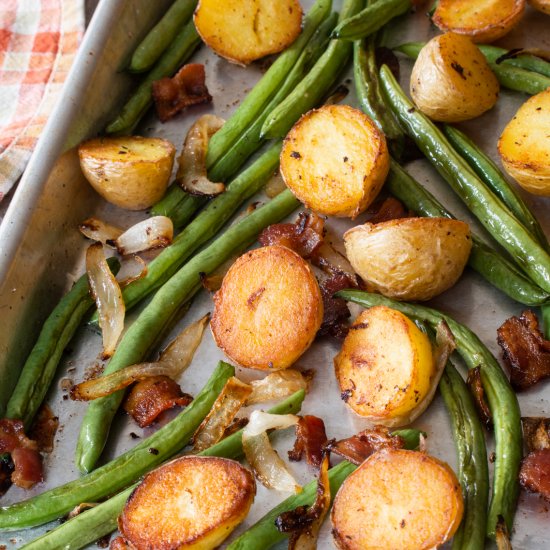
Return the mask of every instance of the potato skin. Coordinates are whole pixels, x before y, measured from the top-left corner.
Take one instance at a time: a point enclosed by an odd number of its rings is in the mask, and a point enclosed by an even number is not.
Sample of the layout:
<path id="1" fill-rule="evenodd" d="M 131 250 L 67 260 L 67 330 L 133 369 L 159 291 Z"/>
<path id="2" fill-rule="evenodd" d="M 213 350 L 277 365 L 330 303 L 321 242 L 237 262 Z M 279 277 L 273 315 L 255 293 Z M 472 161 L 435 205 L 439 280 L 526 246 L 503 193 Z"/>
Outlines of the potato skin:
<path id="1" fill-rule="evenodd" d="M 256 489 L 254 477 L 251 472 L 235 461 L 216 457 L 185 456 L 177 459 L 149 473 L 130 496 L 119 519 L 119 528 L 124 537 L 139 550 L 154 548 L 158 550 L 191 549 L 207 550 L 217 547 L 246 516 L 254 499 Z"/>
<path id="2" fill-rule="evenodd" d="M 469 36 L 475 43 L 487 43 L 495 41 L 511 31 L 514 26 L 521 20 L 525 7 L 525 0 L 440 0 L 434 14 L 432 20 L 437 27 L 445 32 L 451 31 L 455 33 Z"/>
<path id="3" fill-rule="evenodd" d="M 262 370 L 277 370 L 289 367 L 306 351 L 313 341 L 323 319 L 323 304 L 320 289 L 315 276 L 306 261 L 293 251 L 283 246 L 276 245 L 259 248 L 248 252 L 237 259 L 224 278 L 221 288 L 214 296 L 215 309 L 211 321 L 211 329 L 216 342 L 226 355 L 241 366 Z"/>
<path id="4" fill-rule="evenodd" d="M 281 173 L 286 184 L 299 200 L 314 211 L 327 215 L 354 218 L 370 205 L 381 189 L 389 170 L 389 155 L 384 135 L 369 117 L 358 110 L 345 105 L 327 105 L 304 114 L 290 131 L 285 139 L 281 155 Z"/>
<path id="5" fill-rule="evenodd" d="M 420 452 L 400 449 L 380 451 L 372 455 L 344 481 L 335 498 L 331 514 L 335 545 L 342 550 L 357 550 L 398 548 L 402 550 L 426 550 L 438 547 L 453 537 L 461 521 L 464 508 L 461 487 L 452 469 L 442 461 Z"/>
<path id="6" fill-rule="evenodd" d="M 149 207 L 162 198 L 168 185 L 175 156 L 175 147 L 169 141 L 158 138 L 148 138 L 136 136 L 126 137 L 105 137 L 93 139 L 82 143 L 78 150 L 81 168 L 87 180 L 105 200 L 122 208 L 133 210 L 141 210 Z"/>
<path id="7" fill-rule="evenodd" d="M 431 299 L 454 285 L 461 275 L 468 260 L 472 245 L 470 230 L 467 223 L 447 218 L 403 218 L 375 224 L 367 223 L 348 230 L 344 236 L 347 256 L 354 269 L 373 290 L 393 299 L 422 301 Z"/>
<path id="8" fill-rule="evenodd" d="M 539 195 L 550 196 L 550 140 L 548 136 L 548 130 L 550 126 L 550 88 L 530 98 L 523 104 L 502 132 L 498 144 L 498 149 L 504 168 L 523 188 L 531 193 Z"/>
<path id="9" fill-rule="evenodd" d="M 401 313 L 385 306 L 377 306 L 364 311 L 357 317 L 344 341 L 340 352 L 334 359 L 336 377 L 346 404 L 355 412 L 376 422 L 394 419 L 411 411 L 428 393 L 434 366 L 431 344 L 427 336 L 418 329 L 411 320 Z"/>
<path id="10" fill-rule="evenodd" d="M 469 38 L 453 33 L 448 33 L 433 38 L 423 47 L 413 67 L 410 83 L 411 96 L 418 108 L 433 120 L 448 122 L 456 122 L 475 118 L 493 107 L 497 101 L 500 87 L 497 79 L 483 55 Z"/>
<path id="11" fill-rule="evenodd" d="M 550 0 L 527 0 L 530 5 L 534 8 L 543 13 L 550 15 Z"/>
<path id="12" fill-rule="evenodd" d="M 293 42 L 301 32 L 302 10 L 298 0 L 280 0 L 276 2 L 267 0 L 200 0 L 194 15 L 194 21 L 197 31 L 205 43 L 219 55 L 231 62 L 246 65 L 267 55 L 277 53 L 283 50 Z"/>

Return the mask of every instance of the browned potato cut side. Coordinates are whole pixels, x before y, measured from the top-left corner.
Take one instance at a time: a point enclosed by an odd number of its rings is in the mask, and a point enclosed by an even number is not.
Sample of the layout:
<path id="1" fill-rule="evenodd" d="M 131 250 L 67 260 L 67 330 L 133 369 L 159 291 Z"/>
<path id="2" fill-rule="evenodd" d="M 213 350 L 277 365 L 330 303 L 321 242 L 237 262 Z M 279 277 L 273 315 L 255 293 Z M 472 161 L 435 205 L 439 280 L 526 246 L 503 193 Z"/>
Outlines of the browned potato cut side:
<path id="1" fill-rule="evenodd" d="M 219 55 L 237 64 L 248 64 L 267 55 L 282 51 L 294 41 L 301 32 L 302 10 L 298 0 L 280 0 L 275 2 L 271 0 L 200 0 L 194 15 L 195 26 L 203 41 Z"/>
<path id="2" fill-rule="evenodd" d="M 170 177 L 175 154 L 175 147 L 165 139 L 134 136 L 101 138 L 92 139 L 81 144 L 78 149 L 81 168 L 86 178 L 98 193 L 109 202 L 128 210 L 141 210 L 149 207 L 162 198 L 166 190 Z"/>
<path id="3" fill-rule="evenodd" d="M 530 5 L 534 8 L 543 13 L 550 15 L 550 0 L 527 0 Z"/>
<path id="4" fill-rule="evenodd" d="M 364 311 L 357 317 L 344 341 L 340 352 L 334 359 L 336 377 L 347 405 L 358 414 L 374 421 L 383 421 L 396 418 L 409 412 L 426 396 L 430 387 L 430 380 L 434 371 L 434 363 L 430 341 L 406 316 L 397 311 L 384 306 L 377 306 Z"/>
<path id="5" fill-rule="evenodd" d="M 263 370 L 283 369 L 290 366 L 303 354 L 313 341 L 322 321 L 323 315 L 322 297 L 316 278 L 308 264 L 295 252 L 283 246 L 269 246 L 250 251 L 241 256 L 229 270 L 224 278 L 221 289 L 214 296 L 215 307 L 211 322 L 212 332 L 218 346 L 233 360 L 241 366 Z"/>
<path id="6" fill-rule="evenodd" d="M 525 0 L 440 0 L 432 19 L 435 25 L 444 31 L 448 31 L 469 36 L 477 43 L 486 43 L 494 41 L 508 33 L 522 18 L 525 7 Z"/>
<path id="7" fill-rule="evenodd" d="M 354 269 L 373 290 L 391 298 L 403 300 L 428 300 L 453 286 L 461 275 L 468 260 L 472 245 L 469 226 L 465 222 L 444 218 L 403 218 L 375 224 L 367 223 L 353 228 L 346 232 L 344 236 L 347 256 Z"/>
<path id="8" fill-rule="evenodd" d="M 426 550 L 438 547 L 451 538 L 459 526 L 463 513 L 463 501 L 460 485 L 454 473 L 448 465 L 435 458 L 420 452 L 404 450 L 383 450 L 372 455 L 354 472 L 344 482 L 335 498 L 331 515 L 334 539 L 337 547 L 343 550 L 357 550 L 398 548 L 402 550 Z"/>
<path id="9" fill-rule="evenodd" d="M 418 108 L 435 121 L 455 122 L 477 117 L 494 106 L 498 98 L 499 90 L 499 83 L 483 55 L 468 37 L 452 33 L 448 33 L 433 38 L 423 47 L 413 67 L 410 83 L 411 96 Z"/>
<path id="10" fill-rule="evenodd" d="M 217 547 L 247 515 L 255 495 L 255 481 L 251 472 L 235 461 L 216 457 L 187 456 L 175 460 L 148 474 L 128 499 L 119 521 L 119 528 L 125 539 L 139 548 L 154 548 L 158 550 L 169 550 L 177 548 L 210 549 Z"/>
<path id="11" fill-rule="evenodd" d="M 281 155 L 280 171 L 286 184 L 299 200 L 314 211 L 327 215 L 347 217 L 355 217 L 369 206 L 381 189 L 389 169 L 389 154 L 384 136 L 370 118 L 357 109 L 344 105 L 328 105 L 307 113 L 295 124 L 285 139 Z"/>
<path id="12" fill-rule="evenodd" d="M 499 139 L 498 148 L 504 168 L 522 187 L 533 194 L 550 196 L 550 88 L 526 100 L 505 128 Z"/>

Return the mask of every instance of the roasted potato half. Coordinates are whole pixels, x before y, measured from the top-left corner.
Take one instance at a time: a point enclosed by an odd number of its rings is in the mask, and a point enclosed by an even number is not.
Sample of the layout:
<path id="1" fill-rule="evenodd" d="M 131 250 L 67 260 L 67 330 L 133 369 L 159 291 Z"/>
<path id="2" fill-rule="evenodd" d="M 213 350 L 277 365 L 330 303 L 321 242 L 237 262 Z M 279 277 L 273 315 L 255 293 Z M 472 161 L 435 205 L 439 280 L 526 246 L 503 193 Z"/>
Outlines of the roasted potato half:
<path id="1" fill-rule="evenodd" d="M 267 0 L 200 0 L 194 15 L 195 26 L 203 41 L 219 55 L 232 62 L 244 65 L 268 55 L 282 51 L 297 38 L 301 30 L 302 10 L 298 0 L 281 0 L 277 1 Z"/>
<path id="2" fill-rule="evenodd" d="M 81 144 L 78 150 L 81 168 L 86 178 L 98 193 L 109 202 L 123 208 L 131 210 L 141 210 L 149 207 L 162 198 L 169 182 L 175 155 L 175 146 L 165 139 L 134 136 L 127 137 L 113 137 L 92 139 Z"/>
<path id="3" fill-rule="evenodd" d="M 369 223 L 355 227 L 345 232 L 344 239 L 347 256 L 354 269 L 372 289 L 386 296 L 401 300 L 429 300 L 454 285 L 461 275 L 468 260 L 472 245 L 470 230 L 467 223 L 447 218 L 401 218 L 375 224 Z"/>
<path id="4" fill-rule="evenodd" d="M 315 276 L 306 261 L 293 251 L 283 246 L 276 245 L 255 249 L 244 254 L 234 263 L 224 278 L 221 288 L 214 296 L 214 310 L 211 321 L 211 329 L 217 345 L 234 361 L 244 367 L 265 370 L 275 370 L 289 367 L 303 354 L 313 341 L 323 319 L 323 304 L 320 289 Z"/>
<path id="5" fill-rule="evenodd" d="M 427 336 L 417 328 L 415 324 L 399 311 L 383 306 L 377 306 L 364 311 L 357 317 L 344 341 L 340 352 L 334 359 L 335 371 L 341 392 L 347 405 L 358 414 L 377 423 L 391 421 L 391 425 L 400 425 L 394 421 L 413 410 L 428 393 L 435 368 L 431 345 Z"/>
<path id="6" fill-rule="evenodd" d="M 432 18 L 435 25 L 445 32 L 451 31 L 455 33 L 469 36 L 475 43 L 486 43 L 495 41 L 509 32 L 519 22 L 523 15 L 525 7 L 525 0 L 439 0 L 437 7 Z"/>
<path id="7" fill-rule="evenodd" d="M 389 155 L 384 135 L 370 118 L 357 109 L 344 105 L 327 105 L 318 109 L 309 111 L 295 124 L 285 139 L 281 155 L 280 171 L 286 184 L 299 200 L 314 211 L 327 215 L 354 218 L 369 206 L 381 189 L 389 170 Z"/>
<path id="8" fill-rule="evenodd" d="M 168 463 L 147 475 L 129 498 L 119 519 L 119 529 L 124 538 L 138 549 L 191 549 L 210 550 L 220 545 L 246 516 L 254 499 L 256 489 L 254 477 L 251 472 L 235 461 L 216 457 L 185 456 Z"/>
<path id="9" fill-rule="evenodd" d="M 498 98 L 499 84 L 497 79 L 480 50 L 467 37 L 452 33 L 448 33 L 433 38 L 423 47 L 413 67 L 410 83 L 411 96 L 418 108 L 435 121 L 454 122 L 463 121 L 477 117 L 494 106 Z"/>
<path id="10" fill-rule="evenodd" d="M 505 170 L 525 189 L 533 194 L 550 196 L 550 139 L 549 135 L 550 123 L 550 88 L 528 99 L 520 108 L 501 134 L 498 145 L 498 149 Z"/>
<path id="11" fill-rule="evenodd" d="M 450 467 L 442 461 L 420 452 L 399 449 L 393 450 L 381 450 L 372 455 L 344 481 L 335 498 L 331 515 L 334 539 L 337 547 L 343 550 L 394 549 L 407 550 L 426 550 L 439 547 L 453 537 L 461 521 L 464 507 L 461 488 L 456 476 Z"/>
<path id="12" fill-rule="evenodd" d="M 550 15 L 550 0 L 527 0 L 530 5 L 534 8 L 543 13 Z"/>

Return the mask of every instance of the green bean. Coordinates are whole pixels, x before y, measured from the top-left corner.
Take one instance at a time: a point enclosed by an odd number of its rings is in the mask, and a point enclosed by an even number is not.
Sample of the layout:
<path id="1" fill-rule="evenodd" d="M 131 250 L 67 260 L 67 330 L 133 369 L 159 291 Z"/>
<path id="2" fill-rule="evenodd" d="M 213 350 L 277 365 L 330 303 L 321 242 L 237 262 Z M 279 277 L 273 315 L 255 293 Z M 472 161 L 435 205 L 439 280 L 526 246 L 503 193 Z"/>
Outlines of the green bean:
<path id="1" fill-rule="evenodd" d="M 518 68 L 538 73 L 547 77 L 550 77 L 550 62 L 547 61 L 534 55 L 522 54 L 511 57 L 507 57 L 501 61 L 497 60 L 510 53 L 508 50 L 491 45 L 479 44 L 478 46 L 489 62 L 494 63 L 498 66 L 502 65 L 506 66 L 509 65 Z"/>
<path id="2" fill-rule="evenodd" d="M 418 111 L 404 93 L 389 69 L 385 65 L 381 70 L 381 82 L 391 107 L 405 129 L 425 155 L 496 241 L 503 247 L 533 281 L 544 290 L 550 292 L 550 257 L 546 251 L 511 213 L 508 209 L 485 185 L 477 176 L 462 157 L 455 151 L 440 130 L 422 113 Z"/>
<path id="3" fill-rule="evenodd" d="M 308 73 L 287 97 L 284 101 L 279 104 L 269 115 L 263 125 L 260 134 L 262 138 L 271 138 L 284 137 L 295 122 L 301 115 L 317 105 L 326 94 L 348 62 L 352 51 L 352 45 L 347 42 L 332 39 L 326 50 Z M 345 0 L 339 19 L 341 21 L 357 13 L 362 5 L 362 0 Z"/>
<path id="4" fill-rule="evenodd" d="M 226 550 L 265 550 L 288 537 L 283 533 L 279 532 L 275 525 L 275 520 L 281 513 L 292 510 L 299 506 L 307 505 L 311 506 L 315 498 L 317 487 L 317 481 L 313 481 L 305 485 L 301 493 L 289 497 L 265 515 L 255 524 L 228 546 Z M 344 461 L 329 470 L 329 476 L 331 495 L 332 501 L 338 490 L 344 481 L 357 467 L 348 461 Z M 406 449 L 417 449 L 419 442 L 420 431 L 409 429 L 392 432 L 403 437 Z"/>
<path id="5" fill-rule="evenodd" d="M 550 295 L 538 287 L 511 262 L 499 253 L 486 244 L 476 235 L 472 233 L 472 250 L 469 257 L 468 264 L 491 284 L 515 300 L 523 304 L 531 306 L 537 306 L 550 301 Z M 422 216 L 455 218 L 436 199 L 396 162 L 392 159 L 390 167 L 390 172 L 385 184 L 385 188 L 404 204 L 407 208 Z"/>
<path id="6" fill-rule="evenodd" d="M 183 410 L 176 418 L 142 441 L 135 447 L 108 463 L 83 477 L 16 504 L 0 508 L 0 530 L 11 530 L 39 525 L 60 517 L 71 511 L 74 507 L 83 502 L 95 502 L 104 497 L 126 487 L 139 477 L 172 456 L 186 445 L 193 433 L 210 410 L 214 402 L 229 378 L 234 375 L 234 368 L 226 363 L 220 362 L 207 383 L 188 407 Z"/>
<path id="7" fill-rule="evenodd" d="M 453 365 L 449 361 L 440 380 L 439 388 L 450 417 L 454 439 L 458 456 L 458 477 L 461 484 L 464 503 L 464 515 L 460 526 L 453 538 L 452 549 L 457 550 L 483 550 L 485 546 L 485 533 L 487 522 L 487 509 L 489 482 L 487 455 L 484 432 L 478 417 L 472 398 L 464 381 Z"/>
<path id="8" fill-rule="evenodd" d="M 134 72 L 143 72 L 149 70 L 176 37 L 181 27 L 189 22 L 197 4 L 197 0 L 176 0 L 161 19 L 151 30 L 137 47 L 132 56 L 129 67 L 129 71 Z"/>
<path id="9" fill-rule="evenodd" d="M 478 148 L 474 142 L 459 130 L 450 125 L 444 124 L 443 132 L 452 145 L 466 161 L 482 181 L 498 196 L 511 212 L 538 241 L 544 248 L 548 250 L 548 241 L 544 232 L 538 221 L 515 188 L 509 183 L 493 161 Z"/>
<path id="10" fill-rule="evenodd" d="M 344 290 L 335 295 L 368 308 L 378 305 L 384 305 L 400 311 L 414 320 L 426 321 L 434 330 L 441 320 L 445 320 L 455 338 L 458 352 L 469 369 L 480 367 L 481 379 L 494 422 L 495 448 L 495 460 L 492 497 L 488 512 L 487 535 L 494 538 L 498 517 L 502 516 L 505 520 L 509 530 L 511 530 L 519 491 L 518 478 L 519 468 L 522 455 L 522 432 L 519 407 L 516 395 L 497 361 L 488 349 L 470 329 L 442 313 L 427 307 L 399 302 L 377 295 L 355 290 Z"/>
<path id="11" fill-rule="evenodd" d="M 547 89 L 550 85 L 550 77 L 514 66 L 510 66 L 503 63 L 497 64 L 488 59 L 488 63 L 502 86 L 511 90 L 523 92 L 532 95 L 539 93 Z M 425 44 L 421 42 L 412 42 L 393 48 L 409 57 L 416 59 L 420 51 Z"/>
<path id="12" fill-rule="evenodd" d="M 23 367 L 15 388 L 6 406 L 6 417 L 24 420 L 25 427 L 29 428 L 51 385 L 64 350 L 74 335 L 82 320 L 93 304 L 89 291 L 87 276 L 83 275 L 74 285 L 70 291 L 62 298 L 44 323 L 36 343 L 30 353 Z M 119 261 L 112 257 L 108 262 L 110 269 L 116 274 L 120 266 Z"/>
<path id="13" fill-rule="evenodd" d="M 127 366 L 140 362 L 149 354 L 157 343 L 160 334 L 173 323 L 180 307 L 201 289 L 200 273 L 209 274 L 236 253 L 240 252 L 252 243 L 263 228 L 285 217 L 298 207 L 299 203 L 289 191 L 285 190 L 267 204 L 256 210 L 228 229 L 211 244 L 195 256 L 163 285 L 125 333 L 114 354 L 105 369 L 105 375 Z M 90 403 L 84 417 L 77 445 L 76 460 L 78 467 L 84 472 L 90 471 L 95 465 L 103 450 L 113 418 L 124 396 L 125 391 L 121 390 L 109 396 L 98 399 Z"/>
<path id="14" fill-rule="evenodd" d="M 191 195 L 187 193 L 176 183 L 172 183 L 163 198 L 152 207 L 151 212 L 151 216 L 166 216 L 171 218 L 175 230 L 180 230 L 187 225 L 194 215 L 208 200 L 206 197 Z"/>
<path id="15" fill-rule="evenodd" d="M 147 74 L 135 92 L 122 109 L 120 113 L 106 128 L 106 133 L 119 135 L 131 133 L 151 105 L 152 101 L 152 83 L 164 77 L 172 76 L 181 65 L 190 57 L 202 41 L 196 31 L 192 19 L 179 33 L 169 47 L 163 54 L 151 71 Z"/>
<path id="16" fill-rule="evenodd" d="M 35 540 L 22 547 L 28 550 L 55 550 L 59 548 L 66 550 L 77 550 L 117 529 L 117 518 L 121 512 L 128 498 L 138 484 L 134 484 L 120 493 L 58 526 Z M 200 453 L 203 456 L 216 456 L 234 459 L 242 458 L 242 429 Z M 300 410 L 305 394 L 304 390 L 300 390 L 267 411 L 272 414 L 297 414 Z"/>
<path id="17" fill-rule="evenodd" d="M 342 40 L 357 40 L 368 36 L 377 31 L 392 19 L 407 12 L 412 8 L 412 4 L 411 0 L 378 0 L 373 4 L 369 5 L 359 13 L 351 15 L 342 20 L 333 32 L 333 37 Z"/>

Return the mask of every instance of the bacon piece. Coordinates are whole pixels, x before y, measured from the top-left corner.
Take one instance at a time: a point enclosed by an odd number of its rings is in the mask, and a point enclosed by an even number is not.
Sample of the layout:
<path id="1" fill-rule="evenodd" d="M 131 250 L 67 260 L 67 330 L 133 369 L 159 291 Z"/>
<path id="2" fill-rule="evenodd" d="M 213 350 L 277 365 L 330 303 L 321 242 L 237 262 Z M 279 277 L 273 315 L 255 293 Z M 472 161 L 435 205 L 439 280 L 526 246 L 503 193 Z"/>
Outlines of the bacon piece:
<path id="1" fill-rule="evenodd" d="M 523 436 L 525 444 L 529 452 L 550 448 L 550 419 L 541 417 L 522 417 Z"/>
<path id="2" fill-rule="evenodd" d="M 36 441 L 39 451 L 49 453 L 53 451 L 53 446 L 55 435 L 59 426 L 59 419 L 53 413 L 51 409 L 48 405 L 43 405 L 39 410 L 29 433 L 30 439 Z"/>
<path id="3" fill-rule="evenodd" d="M 209 93 L 205 83 L 205 72 L 204 65 L 195 63 L 184 65 L 173 78 L 164 78 L 153 82 L 152 87 L 152 94 L 159 119 L 163 122 L 165 122 L 187 107 L 194 105 L 212 101 L 212 97 Z"/>
<path id="4" fill-rule="evenodd" d="M 349 328 L 345 321 L 352 315 L 345 300 L 334 296 L 335 293 L 346 288 L 351 288 L 356 286 L 355 281 L 351 281 L 349 277 L 343 273 L 335 273 L 320 283 L 324 309 L 322 325 L 318 333 L 319 336 L 329 335 L 343 339 L 347 335 Z"/>
<path id="5" fill-rule="evenodd" d="M 38 482 L 43 481 L 43 469 L 41 456 L 37 450 L 23 447 L 17 447 L 10 453 L 14 464 L 14 471 L 11 478 L 13 483 L 18 486 L 26 489 L 30 488 Z"/>
<path id="6" fill-rule="evenodd" d="M 485 392 L 481 380 L 480 367 L 474 367 L 476 368 L 468 370 L 467 385 L 474 399 L 474 403 L 480 418 L 489 431 L 492 427 L 493 423 L 490 409 L 485 398 Z"/>
<path id="7" fill-rule="evenodd" d="M 182 393 L 180 386 L 173 380 L 166 376 L 154 376 L 139 382 L 133 387 L 124 404 L 124 408 L 134 419 L 141 428 L 146 427 L 153 423 L 161 413 L 176 406 L 185 407 L 193 400 L 190 395 Z"/>
<path id="8" fill-rule="evenodd" d="M 359 465 L 368 457 L 379 450 L 388 448 L 393 449 L 399 449 L 404 447 L 404 440 L 399 436 L 391 435 L 389 431 L 385 428 L 378 426 L 372 429 L 367 429 L 349 438 L 337 442 L 331 441 L 327 447 L 328 450 L 343 457 L 354 464 Z"/>
<path id="9" fill-rule="evenodd" d="M 36 443 L 27 437 L 24 431 L 24 425 L 21 420 L 4 418 L 0 420 L 0 453 L 11 452 L 20 447 L 36 450 L 38 448 Z"/>
<path id="10" fill-rule="evenodd" d="M 323 456 L 323 447 L 327 441 L 325 426 L 322 419 L 312 415 L 306 415 L 300 418 L 296 426 L 296 440 L 293 449 L 288 452 L 289 459 L 293 461 L 300 461 L 305 456 L 307 463 L 316 467 L 320 466 Z"/>
<path id="11" fill-rule="evenodd" d="M 282 245 L 293 250 L 305 259 L 309 258 L 323 242 L 324 238 L 324 219 L 314 213 L 300 212 L 298 219 L 295 223 L 288 223 L 274 224 L 269 226 L 261 232 L 258 240 L 262 246 Z"/>
<path id="12" fill-rule="evenodd" d="M 410 216 L 401 202 L 393 197 L 386 197 L 381 203 L 379 202 L 375 203 L 376 210 L 374 210 L 374 214 L 369 220 L 369 222 L 374 224 L 389 221 L 395 219 L 405 218 Z"/>
<path id="13" fill-rule="evenodd" d="M 519 318 L 514 316 L 505 321 L 497 331 L 498 336 L 497 340 L 504 353 L 504 359 L 510 366 L 511 371 L 510 382 L 515 389 L 522 390 L 529 388 L 541 380 L 550 376 L 550 341 L 545 340 L 539 329 L 538 319 L 532 311 L 528 310 L 523 312 Z"/>
<path id="14" fill-rule="evenodd" d="M 538 493 L 546 499 L 550 501 L 550 449 L 542 449 L 529 453 L 523 460 L 520 471 L 520 484 L 527 490 Z"/>

